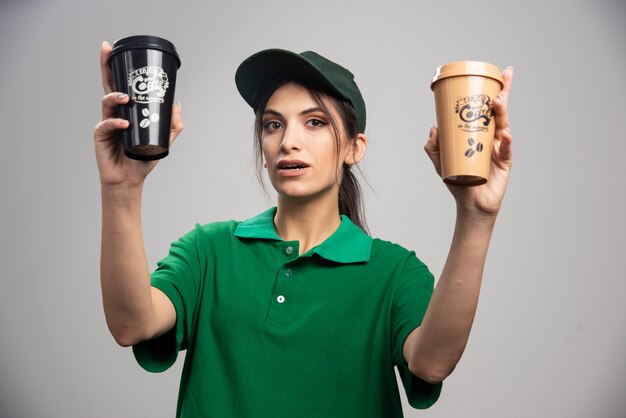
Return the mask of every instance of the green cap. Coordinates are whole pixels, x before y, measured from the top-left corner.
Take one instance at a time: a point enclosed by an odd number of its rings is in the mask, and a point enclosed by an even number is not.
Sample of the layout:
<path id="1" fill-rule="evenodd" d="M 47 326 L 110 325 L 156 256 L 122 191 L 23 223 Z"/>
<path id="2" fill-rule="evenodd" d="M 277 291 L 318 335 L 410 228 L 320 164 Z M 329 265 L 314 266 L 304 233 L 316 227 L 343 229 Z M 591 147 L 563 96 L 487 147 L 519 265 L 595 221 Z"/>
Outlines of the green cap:
<path id="1" fill-rule="evenodd" d="M 366 112 L 364 100 L 354 80 L 353 74 L 345 68 L 312 51 L 308 51 L 298 54 L 283 49 L 267 49 L 254 54 L 241 63 L 236 72 L 235 79 L 238 90 L 247 103 L 256 111 L 265 92 L 273 83 L 284 79 L 301 80 L 346 100 L 350 102 L 355 111 L 357 118 L 358 130 L 361 134 L 365 131 L 366 119 Z"/>

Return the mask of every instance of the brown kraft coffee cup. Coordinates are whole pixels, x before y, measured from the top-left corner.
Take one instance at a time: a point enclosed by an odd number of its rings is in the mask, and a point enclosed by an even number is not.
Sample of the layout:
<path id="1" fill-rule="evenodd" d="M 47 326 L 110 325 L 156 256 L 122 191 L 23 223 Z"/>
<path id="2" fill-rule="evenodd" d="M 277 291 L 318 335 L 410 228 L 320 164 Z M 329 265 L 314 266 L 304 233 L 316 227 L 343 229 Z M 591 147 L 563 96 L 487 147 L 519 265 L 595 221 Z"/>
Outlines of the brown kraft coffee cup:
<path id="1" fill-rule="evenodd" d="M 435 97 L 442 175 L 443 181 L 448 184 L 470 186 L 481 185 L 488 181 L 495 129 L 493 100 L 503 87 L 503 81 L 500 70 L 494 65 L 488 63 L 475 61 L 461 61 L 442 65 L 437 69 L 431 84 Z"/>

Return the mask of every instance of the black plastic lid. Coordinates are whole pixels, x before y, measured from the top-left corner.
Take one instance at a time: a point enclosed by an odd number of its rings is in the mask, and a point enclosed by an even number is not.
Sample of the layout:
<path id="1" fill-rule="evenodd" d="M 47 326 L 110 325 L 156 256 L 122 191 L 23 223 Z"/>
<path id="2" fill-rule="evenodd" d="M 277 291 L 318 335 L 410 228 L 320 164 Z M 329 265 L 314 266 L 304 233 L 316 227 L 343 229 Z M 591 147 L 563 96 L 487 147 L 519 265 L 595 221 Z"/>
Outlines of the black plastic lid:
<path id="1" fill-rule="evenodd" d="M 181 64 L 180 58 L 175 47 L 171 42 L 159 37 L 146 35 L 137 35 L 133 36 L 127 37 L 118 40 L 114 43 L 114 47 L 109 58 L 109 65 L 115 55 L 131 49 L 150 49 L 159 50 L 170 54 L 176 58 L 177 64 L 177 68 L 180 68 Z"/>

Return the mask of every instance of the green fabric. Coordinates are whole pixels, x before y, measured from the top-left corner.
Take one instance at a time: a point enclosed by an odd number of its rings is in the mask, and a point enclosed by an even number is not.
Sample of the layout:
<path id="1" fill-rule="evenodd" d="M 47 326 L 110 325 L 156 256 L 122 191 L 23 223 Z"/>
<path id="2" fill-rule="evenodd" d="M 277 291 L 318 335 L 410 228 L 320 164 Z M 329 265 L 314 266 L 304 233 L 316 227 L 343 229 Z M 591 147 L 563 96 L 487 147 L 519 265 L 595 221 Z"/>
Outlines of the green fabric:
<path id="1" fill-rule="evenodd" d="M 169 255 L 160 261 L 151 282 L 169 296 L 177 312 L 176 328 L 159 338 L 133 346 L 136 359 L 144 369 L 154 372 L 164 371 L 174 363 L 179 350 L 187 350 L 180 389 L 177 418 L 213 417 L 402 417 L 402 411 L 394 369 L 397 365 L 411 406 L 426 409 L 438 399 L 442 384 L 431 385 L 410 374 L 402 354 L 402 346 L 407 335 L 421 322 L 433 289 L 433 276 L 415 254 L 395 244 L 370 237 L 344 217 L 338 230 L 322 244 L 300 256 L 297 241 L 282 241 L 273 226 L 275 207 L 242 223 L 233 221 L 199 225 L 172 245 Z"/>

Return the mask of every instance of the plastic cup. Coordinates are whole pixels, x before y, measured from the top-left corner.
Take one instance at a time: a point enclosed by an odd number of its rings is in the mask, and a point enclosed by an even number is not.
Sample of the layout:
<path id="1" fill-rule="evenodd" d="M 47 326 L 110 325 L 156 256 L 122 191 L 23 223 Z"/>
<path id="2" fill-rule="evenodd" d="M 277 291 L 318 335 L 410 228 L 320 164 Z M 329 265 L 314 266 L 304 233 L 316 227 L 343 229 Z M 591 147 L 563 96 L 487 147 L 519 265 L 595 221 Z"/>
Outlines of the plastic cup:
<path id="1" fill-rule="evenodd" d="M 123 131 L 123 142 L 124 152 L 127 157 L 138 160 L 154 160 L 163 158 L 168 155 L 172 108 L 174 101 L 177 69 L 182 65 L 173 43 L 159 37 L 138 35 L 127 37 L 116 41 L 108 62 L 112 71 L 116 90 L 128 94 L 130 98 L 128 104 L 119 108 L 120 117 L 130 121 L 130 127 Z"/>
<path id="2" fill-rule="evenodd" d="M 500 70 L 494 65 L 488 63 L 475 61 L 461 61 L 442 65 L 437 69 L 431 85 L 435 98 L 442 173 L 443 181 L 449 184 L 471 186 L 483 184 L 488 181 L 495 129 L 493 100 L 503 87 L 503 81 Z"/>

